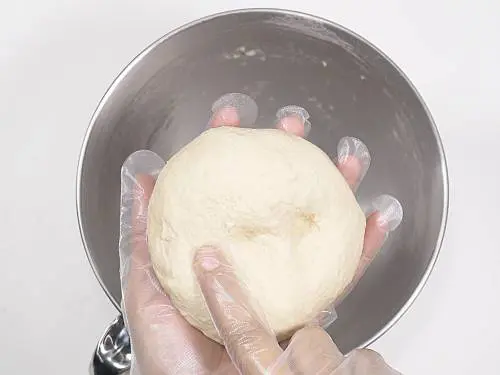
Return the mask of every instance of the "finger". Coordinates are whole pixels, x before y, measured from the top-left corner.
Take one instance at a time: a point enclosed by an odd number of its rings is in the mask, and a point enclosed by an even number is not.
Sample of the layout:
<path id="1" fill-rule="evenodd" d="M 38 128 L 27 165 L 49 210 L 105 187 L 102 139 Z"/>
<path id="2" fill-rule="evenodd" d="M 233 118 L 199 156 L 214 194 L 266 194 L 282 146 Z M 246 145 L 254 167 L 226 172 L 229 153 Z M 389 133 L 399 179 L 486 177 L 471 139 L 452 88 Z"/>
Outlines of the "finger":
<path id="1" fill-rule="evenodd" d="M 134 153 L 124 162 L 121 172 L 120 227 L 119 249 L 120 259 L 120 273 L 122 277 L 122 288 L 125 287 L 132 264 L 132 261 L 142 264 L 148 261 L 147 255 L 146 236 L 147 208 L 154 184 L 155 179 L 164 165 L 164 161 L 157 155 L 150 151 L 141 150 Z"/>
<path id="2" fill-rule="evenodd" d="M 293 374 L 318 375 L 330 375 L 342 362 L 344 357 L 338 349 L 327 332 L 319 327 L 305 327 L 295 333 L 283 355 L 278 360 L 270 369 L 269 373 L 278 373 L 280 374 L 289 372 Z"/>
<path id="3" fill-rule="evenodd" d="M 209 124 L 211 128 L 222 127 L 220 126 L 225 126 L 240 127 L 240 120 L 238 112 L 236 108 L 232 107 L 224 107 L 213 114 Z"/>
<path id="4" fill-rule="evenodd" d="M 364 239 L 363 249 L 359 264 L 353 279 L 334 303 L 337 307 L 351 291 L 359 281 L 366 271 L 368 267 L 374 259 L 388 237 L 389 233 L 395 230 L 401 223 L 403 216 L 403 208 L 399 201 L 395 198 L 389 195 L 382 195 L 373 200 L 368 210 Z"/>
<path id="5" fill-rule="evenodd" d="M 390 232 L 394 231 L 401 223 L 403 216 L 403 209 L 401 203 L 395 198 L 389 195 L 381 195 L 372 201 L 367 220 L 364 241 L 363 256 L 365 263 L 370 263 L 384 243 Z"/>
<path id="6" fill-rule="evenodd" d="M 128 274 L 122 276 L 124 279 L 122 289 L 127 297 L 128 307 L 134 310 L 139 309 L 143 306 L 155 300 L 160 296 L 164 297 L 165 295 L 152 267 L 147 244 L 147 235 L 146 231 L 147 223 L 147 210 L 155 181 L 154 177 L 149 175 L 140 174 L 135 177 L 137 183 L 134 187 L 134 197 L 132 213 L 132 236 L 130 240 L 131 244 L 132 250 L 128 266 Z"/>
<path id="7" fill-rule="evenodd" d="M 309 114 L 304 108 L 293 105 L 289 105 L 291 106 L 286 106 L 278 110 L 276 114 L 277 119 L 276 124 L 276 128 L 282 130 L 300 137 L 307 137 L 311 129 L 311 125 L 309 121 Z"/>
<path id="8" fill-rule="evenodd" d="M 390 232 L 394 231 L 401 223 L 403 216 L 403 208 L 399 201 L 395 198 L 389 195 L 382 195 L 373 200 L 369 209 L 367 218 L 362 256 L 356 274 L 355 280 L 359 280 L 375 257 L 387 238 Z"/>
<path id="9" fill-rule="evenodd" d="M 229 93 L 222 96 L 213 103 L 212 108 L 212 115 L 209 124 L 210 127 L 231 126 L 235 127 L 244 126 L 249 126 L 254 124 L 258 115 L 258 109 L 257 105 L 253 99 L 247 95 L 239 93 Z"/>
<path id="10" fill-rule="evenodd" d="M 121 174 L 120 229 L 119 250 L 121 262 L 121 272 L 123 276 L 129 269 L 123 269 L 128 263 L 132 255 L 140 257 L 146 247 L 146 234 L 147 212 L 148 205 L 156 177 L 159 174 L 165 163 L 160 157 L 151 151 L 142 150 L 134 153 L 126 159 L 122 167 Z"/>
<path id="11" fill-rule="evenodd" d="M 133 236 L 132 241 L 132 257 L 136 263 L 144 264 L 149 263 L 149 256 L 147 252 L 147 241 L 146 237 L 147 219 L 147 215 L 150 198 L 154 188 L 155 178 L 152 176 L 144 174 L 138 174 L 136 177 L 136 183 L 133 188 L 133 194 L 132 225 L 132 232 Z"/>
<path id="12" fill-rule="evenodd" d="M 379 250 L 382 246 L 387 236 L 387 228 L 384 226 L 379 224 L 379 212 L 373 212 L 367 217 L 365 230 L 363 250 L 358 272 L 362 270 L 366 269 L 367 265 L 373 260 Z"/>
<path id="13" fill-rule="evenodd" d="M 128 307 L 132 307 L 132 302 L 137 305 L 161 293 L 161 289 L 151 268 L 146 237 L 147 215 L 149 200 L 152 193 L 156 177 L 164 165 L 164 161 L 157 155 L 150 151 L 141 150 L 131 155 L 124 163 L 121 172 L 121 194 L 119 250 L 120 258 L 120 271 L 122 291 L 125 302 L 128 302 Z"/>
<path id="14" fill-rule="evenodd" d="M 164 306 L 170 306 L 170 302 L 168 298 L 165 294 L 154 272 L 150 258 L 147 243 L 146 227 L 147 219 L 147 209 L 154 184 L 154 177 L 147 175 L 138 175 L 137 180 L 138 184 L 135 188 L 136 199 L 134 201 L 132 222 L 133 234 L 131 240 L 132 253 L 128 261 L 128 273 L 122 276 L 122 290 L 127 314 L 130 319 L 134 319 L 135 315 L 140 314 L 144 314 L 144 310 L 147 306 L 151 306 L 159 302 Z"/>
<path id="15" fill-rule="evenodd" d="M 332 303 L 329 305 L 321 311 L 318 314 L 313 321 L 311 321 L 310 325 L 320 327 L 324 329 L 327 329 L 338 317 L 335 307 L 336 307 L 335 303 Z"/>
<path id="16" fill-rule="evenodd" d="M 344 137 L 339 142 L 337 148 L 337 167 L 342 174 L 353 191 L 356 191 L 358 187 L 368 170 L 371 162 L 371 157 L 367 147 L 363 142 L 356 138 L 350 137 Z"/>
<path id="17" fill-rule="evenodd" d="M 204 247 L 197 251 L 194 262 L 194 267 L 200 287 L 215 326 L 233 362 L 241 373 L 252 375 L 261 374 L 263 369 L 267 368 L 278 358 L 282 351 L 273 332 L 267 325 L 261 314 L 257 311 L 257 307 L 236 275 L 234 270 L 220 250 L 212 247 Z"/>

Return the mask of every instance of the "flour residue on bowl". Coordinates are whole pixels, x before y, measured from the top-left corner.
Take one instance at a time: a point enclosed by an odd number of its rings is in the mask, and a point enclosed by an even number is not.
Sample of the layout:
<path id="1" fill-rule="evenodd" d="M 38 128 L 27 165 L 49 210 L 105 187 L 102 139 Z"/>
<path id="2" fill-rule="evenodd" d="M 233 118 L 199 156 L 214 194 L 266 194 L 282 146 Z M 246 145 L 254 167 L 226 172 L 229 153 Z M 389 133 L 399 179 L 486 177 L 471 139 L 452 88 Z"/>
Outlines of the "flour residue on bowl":
<path id="1" fill-rule="evenodd" d="M 223 53 L 223 57 L 227 60 L 242 60 L 242 63 L 247 61 L 246 60 L 250 58 L 259 60 L 265 62 L 267 59 L 266 53 L 262 49 L 258 48 L 249 48 L 243 45 L 236 48 L 232 51 Z"/>
<path id="2" fill-rule="evenodd" d="M 264 22 L 285 28 L 294 30 L 305 34 L 334 44 L 340 47 L 349 53 L 354 59 L 357 65 L 366 72 L 368 71 L 368 65 L 364 58 L 358 53 L 358 49 L 353 45 L 341 37 L 334 31 L 330 28 L 326 27 L 324 24 L 316 20 L 310 19 L 304 19 L 303 16 L 296 16 L 289 14 L 285 15 L 278 15 L 264 21 Z M 324 64 L 325 60 L 321 62 L 326 68 L 327 64 Z"/>

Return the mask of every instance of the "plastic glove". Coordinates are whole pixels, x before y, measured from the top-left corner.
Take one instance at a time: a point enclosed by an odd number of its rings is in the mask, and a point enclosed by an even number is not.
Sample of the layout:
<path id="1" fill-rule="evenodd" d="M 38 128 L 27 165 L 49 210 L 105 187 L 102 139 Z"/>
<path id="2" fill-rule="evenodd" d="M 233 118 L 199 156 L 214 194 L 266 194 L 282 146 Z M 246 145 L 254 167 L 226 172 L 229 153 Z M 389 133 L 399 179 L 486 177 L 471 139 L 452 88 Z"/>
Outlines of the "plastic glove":
<path id="1" fill-rule="evenodd" d="M 157 374 L 235 374 L 241 372 L 238 363 L 247 363 L 242 356 L 233 356 L 234 364 L 224 348 L 206 337 L 187 323 L 172 305 L 157 281 L 150 262 L 146 237 L 147 207 L 156 177 L 165 163 L 155 154 L 148 151 L 138 151 L 125 162 L 122 171 L 121 222 L 120 229 L 120 251 L 123 313 L 130 334 L 133 353 L 132 374 L 152 375 Z M 363 254 L 358 271 L 352 285 L 356 283 L 383 243 L 389 231 L 395 229 L 401 220 L 402 210 L 396 199 L 382 195 L 373 202 L 367 221 Z M 337 166 L 352 188 L 356 188 L 368 169 L 370 157 L 366 147 L 357 139 L 345 138 L 339 142 Z M 256 116 L 255 105 L 251 99 L 242 95 L 232 94 L 219 99 L 216 103 L 208 126 L 239 126 L 244 119 L 246 124 L 254 121 Z M 277 127 L 300 136 L 306 136 L 309 126 L 307 112 L 299 107 L 290 106 L 278 111 Z M 296 358 L 289 353 L 296 353 L 297 343 L 304 342 L 297 332 L 285 353 L 273 352 L 276 345 L 274 336 L 267 351 L 274 354 L 272 368 L 281 371 L 280 363 L 286 363 L 285 358 Z M 254 361 L 256 367 L 248 371 L 263 373 L 267 370 L 258 361 Z M 320 318 L 317 323 L 332 322 L 333 310 L 327 313 L 330 319 Z M 216 295 L 211 287 L 204 289 L 210 295 Z M 227 343 L 229 353 L 234 352 L 234 345 Z M 253 359 L 255 351 L 247 350 L 248 357 Z M 318 328 L 314 328 L 325 335 L 329 336 Z M 268 335 L 263 338 L 268 341 Z"/>
<path id="2" fill-rule="evenodd" d="M 206 247 L 197 252 L 194 262 L 195 270 L 201 289 L 215 325 L 223 341 L 229 356 L 235 366 L 241 374 L 256 375 L 262 374 L 277 375 L 301 374 L 306 375 L 395 375 L 399 373 L 388 366 L 379 354 L 367 349 L 357 350 L 345 358 L 340 352 L 324 329 L 314 324 L 297 331 L 290 341 L 285 350 L 281 348 L 274 335 L 261 315 L 253 308 L 256 304 L 246 292 L 245 286 L 241 285 L 233 269 L 219 249 Z"/>

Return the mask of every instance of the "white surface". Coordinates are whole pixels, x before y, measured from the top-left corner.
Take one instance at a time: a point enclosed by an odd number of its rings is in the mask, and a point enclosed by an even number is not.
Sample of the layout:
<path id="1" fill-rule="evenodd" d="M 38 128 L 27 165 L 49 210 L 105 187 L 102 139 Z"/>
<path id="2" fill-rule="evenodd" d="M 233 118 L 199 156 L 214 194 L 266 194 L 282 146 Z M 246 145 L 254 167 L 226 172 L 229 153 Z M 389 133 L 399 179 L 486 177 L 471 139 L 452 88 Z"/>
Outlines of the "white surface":
<path id="1" fill-rule="evenodd" d="M 78 233 L 75 211 L 75 172 L 80 144 L 90 116 L 102 94 L 123 66 L 145 46 L 174 27 L 198 17 L 224 9 L 257 6 L 293 8 L 325 16 L 358 32 L 386 52 L 410 77 L 426 100 L 440 129 L 448 157 L 451 182 L 451 204 L 449 224 L 441 257 L 429 283 L 408 314 L 385 336 L 373 346 L 406 375 L 430 374 L 490 374 L 498 372 L 500 297 L 500 246 L 497 239 L 500 181 L 498 142 L 500 135 L 499 75 L 498 70 L 500 25 L 496 23 L 500 5 L 496 0 L 454 1 L 354 0 L 265 1 L 222 0 L 204 3 L 187 0 L 176 3 L 165 1 L 32 0 L 12 1 L 0 0 L 0 154 L 3 173 L 0 188 L 0 221 L 2 268 L 0 272 L 0 374 L 86 374 L 90 355 L 98 337 L 116 313 L 100 289 L 87 264 Z"/>

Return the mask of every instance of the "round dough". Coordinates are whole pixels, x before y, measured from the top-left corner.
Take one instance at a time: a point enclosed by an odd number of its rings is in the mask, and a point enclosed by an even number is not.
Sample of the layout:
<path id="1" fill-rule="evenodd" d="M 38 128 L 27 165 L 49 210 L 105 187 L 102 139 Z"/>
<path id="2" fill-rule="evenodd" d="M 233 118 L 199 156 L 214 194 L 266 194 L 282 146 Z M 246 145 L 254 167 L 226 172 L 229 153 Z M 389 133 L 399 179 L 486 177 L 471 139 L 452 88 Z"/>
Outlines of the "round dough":
<path id="1" fill-rule="evenodd" d="M 253 297 L 259 304 L 269 324 L 279 339 L 285 339 L 312 319 L 335 300 L 352 279 L 358 265 L 362 249 L 365 225 L 365 217 L 348 185 L 328 156 L 316 146 L 306 140 L 275 129 L 252 129 L 229 127 L 221 127 L 205 131 L 171 158 L 159 175 L 149 206 L 148 231 L 149 250 L 156 275 L 175 306 L 189 323 L 214 340 L 221 342 L 211 319 L 192 268 L 193 256 L 199 247 L 209 244 L 220 246 Z"/>

